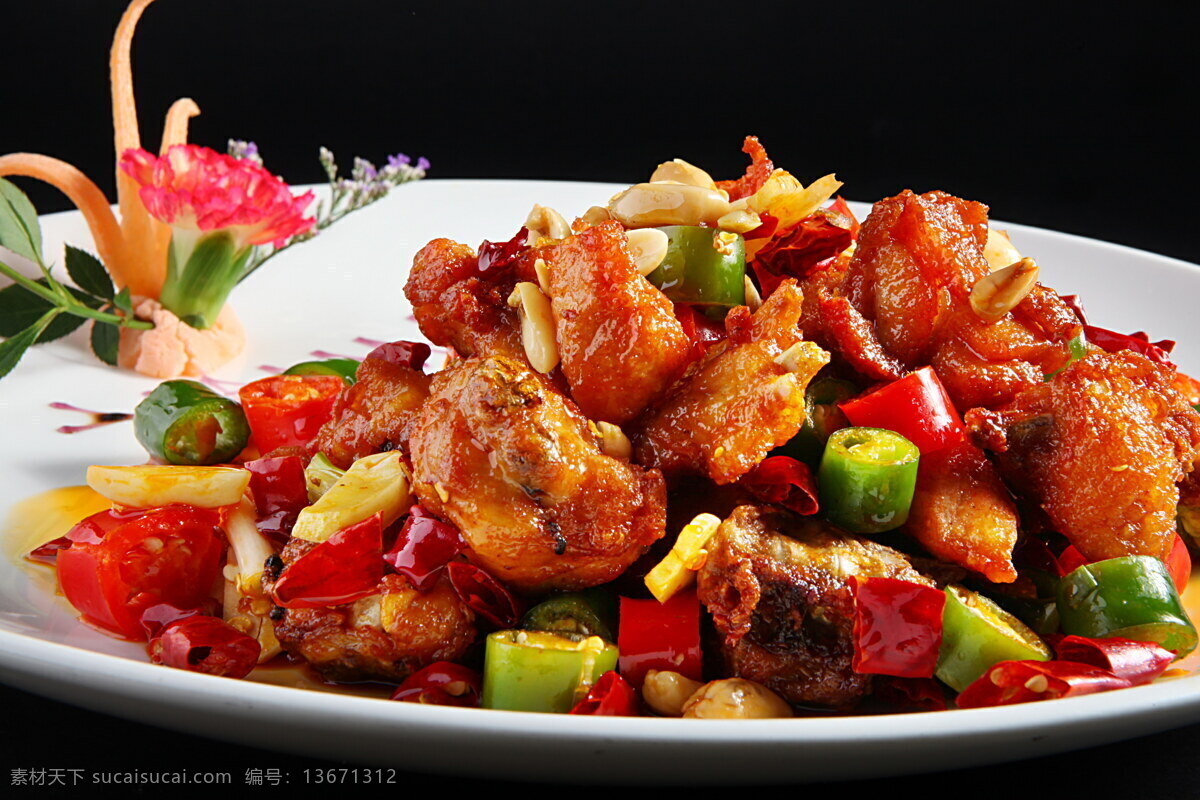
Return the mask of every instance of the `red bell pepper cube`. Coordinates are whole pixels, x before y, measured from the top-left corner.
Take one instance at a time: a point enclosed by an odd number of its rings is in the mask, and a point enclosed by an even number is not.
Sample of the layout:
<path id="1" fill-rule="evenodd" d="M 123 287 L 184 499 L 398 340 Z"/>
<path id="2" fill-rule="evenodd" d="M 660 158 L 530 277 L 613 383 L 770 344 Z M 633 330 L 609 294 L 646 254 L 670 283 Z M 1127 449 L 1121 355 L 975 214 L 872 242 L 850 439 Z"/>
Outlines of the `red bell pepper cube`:
<path id="1" fill-rule="evenodd" d="M 649 669 L 674 671 L 694 680 L 702 680 L 702 659 L 700 639 L 700 604 L 695 589 L 678 593 L 662 604 L 654 599 L 643 600 L 620 597 L 620 615 L 618 636 L 619 660 L 619 672 L 636 688 L 640 688 Z"/>
<path id="2" fill-rule="evenodd" d="M 851 576 L 849 580 L 855 603 L 853 670 L 860 673 L 887 675 L 906 678 L 927 678 L 934 676 L 942 638 L 942 616 L 945 603 L 945 593 L 935 588 L 897 579 L 879 577 L 863 578 Z"/>
<path id="3" fill-rule="evenodd" d="M 838 406 L 854 426 L 886 429 L 900 434 L 916 445 L 923 455 L 964 441 L 965 431 L 961 418 L 944 387 L 932 367 L 925 367 L 854 399 L 842 403 Z"/>

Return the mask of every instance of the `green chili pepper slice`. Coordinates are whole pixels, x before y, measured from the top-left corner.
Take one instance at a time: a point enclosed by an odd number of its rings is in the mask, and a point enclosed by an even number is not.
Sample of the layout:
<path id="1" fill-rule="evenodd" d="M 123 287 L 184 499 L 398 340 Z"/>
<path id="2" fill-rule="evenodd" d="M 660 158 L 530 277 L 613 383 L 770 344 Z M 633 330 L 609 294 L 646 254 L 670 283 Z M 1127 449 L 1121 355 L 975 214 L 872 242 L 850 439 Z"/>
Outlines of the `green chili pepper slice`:
<path id="1" fill-rule="evenodd" d="M 506 630 L 490 634 L 486 639 L 484 677 L 481 703 L 483 708 L 556 713 L 567 713 L 586 696 L 588 689 L 606 672 L 617 668 L 618 650 L 616 646 L 597 637 L 586 637 L 575 634 Z"/>
<path id="2" fill-rule="evenodd" d="M 849 426 L 849 422 L 837 404 L 859 395 L 859 389 L 850 381 L 826 377 L 814 381 L 807 386 L 805 399 L 806 415 L 802 429 L 786 444 L 774 454 L 787 455 L 812 465 L 820 461 L 828 438 L 835 431 Z"/>
<path id="3" fill-rule="evenodd" d="M 648 277 L 649 281 L 660 289 L 673 301 L 705 306 L 731 307 L 745 304 L 745 244 L 742 236 L 710 228 L 695 226 L 666 226 L 659 229 L 668 236 L 668 249 L 662 262 Z"/>
<path id="4" fill-rule="evenodd" d="M 572 592 L 553 596 L 530 608 L 523 617 L 520 626 L 526 630 L 579 634 L 585 636 L 598 636 L 608 641 L 615 639 L 612 634 L 615 603 L 608 594 L 594 588 L 579 592 Z"/>
<path id="5" fill-rule="evenodd" d="M 1084 358 L 1088 353 L 1088 346 L 1085 336 L 1082 332 L 1068 341 L 1069 358 L 1067 362 L 1057 370 L 1044 376 L 1044 381 L 1048 382 L 1072 364 Z"/>
<path id="6" fill-rule="evenodd" d="M 860 533 L 879 533 L 897 528 L 906 522 L 915 489 L 919 458 L 919 449 L 907 439 L 895 432 L 876 428 L 849 427 L 838 430 L 829 436 L 821 461 L 818 476 L 820 505 L 828 520 L 849 531 Z"/>
<path id="7" fill-rule="evenodd" d="M 1161 560 L 1147 556 L 1125 556 L 1081 566 L 1060 580 L 1057 601 L 1064 633 L 1095 638 L 1115 637 L 1154 642 L 1182 657 L 1196 648 L 1198 639 L 1196 630 L 1183 607 L 1171 575 Z"/>
<path id="8" fill-rule="evenodd" d="M 356 381 L 356 374 L 361 362 L 347 358 L 331 358 L 329 359 L 301 362 L 290 367 L 282 373 L 286 375 L 330 375 L 342 378 L 349 385 L 353 385 Z"/>
<path id="9" fill-rule="evenodd" d="M 134 429 L 137 440 L 152 455 L 170 464 L 192 466 L 211 465 L 229 461 L 246 447 L 250 431 L 245 415 L 237 402 L 216 393 L 199 382 L 187 380 L 172 380 L 161 383 L 134 410 Z"/>
<path id="10" fill-rule="evenodd" d="M 961 691 L 981 676 L 994 664 L 1009 660 L 1050 660 L 1050 650 L 1032 630 L 988 598 L 956 585 L 945 588 L 947 599 L 943 614 L 943 637 L 935 676 L 956 691 Z"/>

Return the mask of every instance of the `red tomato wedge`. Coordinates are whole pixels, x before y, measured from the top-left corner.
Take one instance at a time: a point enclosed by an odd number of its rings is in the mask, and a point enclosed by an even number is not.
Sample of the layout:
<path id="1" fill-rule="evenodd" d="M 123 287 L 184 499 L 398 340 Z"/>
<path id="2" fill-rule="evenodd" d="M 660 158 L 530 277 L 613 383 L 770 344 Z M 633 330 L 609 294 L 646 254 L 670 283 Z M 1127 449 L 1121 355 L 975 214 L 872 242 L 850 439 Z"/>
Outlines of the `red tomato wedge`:
<path id="1" fill-rule="evenodd" d="M 341 377 L 329 375 L 279 375 L 258 380 L 244 386 L 238 393 L 256 444 L 260 452 L 267 454 L 281 447 L 305 446 L 314 438 L 322 425 L 332 417 L 333 407 L 345 384 Z"/>
<path id="2" fill-rule="evenodd" d="M 219 530 L 219 511 L 175 505 L 146 511 L 102 511 L 81 521 L 68 534 L 72 546 L 58 552 L 57 571 L 63 594 L 87 621 L 107 631 L 132 640 L 146 640 L 141 618 L 146 609 L 165 603 L 180 608 L 198 607 L 206 601 L 223 562 L 224 542 Z"/>
<path id="3" fill-rule="evenodd" d="M 962 421 L 939 378 L 931 367 L 924 367 L 899 379 L 838 406 L 854 426 L 881 428 L 899 433 L 916 445 L 923 455 L 963 441 L 965 433 Z"/>

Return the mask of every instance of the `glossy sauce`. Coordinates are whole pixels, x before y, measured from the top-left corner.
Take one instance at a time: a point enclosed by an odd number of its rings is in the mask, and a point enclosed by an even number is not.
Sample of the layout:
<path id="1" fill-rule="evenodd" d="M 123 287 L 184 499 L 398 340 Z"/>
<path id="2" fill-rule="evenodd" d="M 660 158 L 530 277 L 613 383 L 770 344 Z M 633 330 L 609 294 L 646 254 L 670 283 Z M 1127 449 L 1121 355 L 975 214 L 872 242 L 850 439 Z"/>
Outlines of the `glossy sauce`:
<path id="1" fill-rule="evenodd" d="M 52 568 L 47 570 L 45 563 L 27 558 L 30 551 L 67 533 L 74 524 L 92 514 L 111 508 L 111 502 L 86 486 L 70 486 L 51 490 L 33 496 L 16 504 L 7 517 L 0 541 L 5 556 L 22 566 L 37 584 L 53 592 L 57 589 Z M 293 662 L 283 655 L 256 668 L 247 679 L 255 682 L 304 689 L 387 699 L 395 687 L 382 684 L 334 684 L 323 681 L 316 672 L 306 665 Z M 1200 569 L 1195 569 L 1182 598 L 1185 609 L 1192 620 L 1200 620 Z M 1200 647 L 1192 654 L 1173 664 L 1166 674 L 1166 678 L 1184 677 L 1200 670 Z M 818 711 L 799 711 L 797 716 L 841 716 L 838 712 Z M 870 713 L 870 710 L 858 709 L 854 714 Z"/>

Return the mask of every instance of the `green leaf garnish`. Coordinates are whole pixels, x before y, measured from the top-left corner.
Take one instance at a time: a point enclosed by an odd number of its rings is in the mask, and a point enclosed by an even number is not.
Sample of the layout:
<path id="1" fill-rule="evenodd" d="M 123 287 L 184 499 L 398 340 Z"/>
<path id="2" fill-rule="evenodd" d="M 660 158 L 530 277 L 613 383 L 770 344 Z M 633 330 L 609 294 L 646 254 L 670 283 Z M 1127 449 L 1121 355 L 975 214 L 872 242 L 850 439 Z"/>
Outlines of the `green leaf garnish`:
<path id="1" fill-rule="evenodd" d="M 113 306 L 131 316 L 133 315 L 132 300 L 129 288 L 125 287 L 113 297 Z"/>
<path id="2" fill-rule="evenodd" d="M 93 255 L 83 250 L 67 245 L 65 251 L 66 255 L 65 262 L 67 271 L 71 278 L 80 289 L 96 297 L 106 300 L 113 300 L 115 289 L 111 279 L 101 262 Z"/>
<path id="3" fill-rule="evenodd" d="M 113 324 L 97 321 L 92 324 L 90 335 L 90 342 L 92 351 L 101 361 L 112 366 L 117 366 L 119 343 L 119 327 Z"/>
<path id="4" fill-rule="evenodd" d="M 24 193 L 8 180 L 0 178 L 0 245 L 40 265 L 42 264 L 42 238 L 35 208 Z"/>
<path id="5" fill-rule="evenodd" d="M 20 285 L 15 284 L 0 290 L 0 336 L 13 337 L 33 325 L 50 310 L 59 306 L 50 302 Z M 44 343 L 63 337 L 81 326 L 85 320 L 82 316 L 67 314 L 58 317 L 47 326 L 35 343 Z M 101 304 L 97 300 L 76 290 L 69 289 L 74 298 L 89 308 L 96 308 Z M 47 287 L 47 282 L 43 279 L 35 282 L 40 286 Z"/>
<path id="6" fill-rule="evenodd" d="M 5 377 L 19 362 L 28 348 L 33 345 L 62 312 L 61 308 L 54 308 L 49 311 L 29 327 L 24 330 L 0 343 L 0 378 Z"/>

